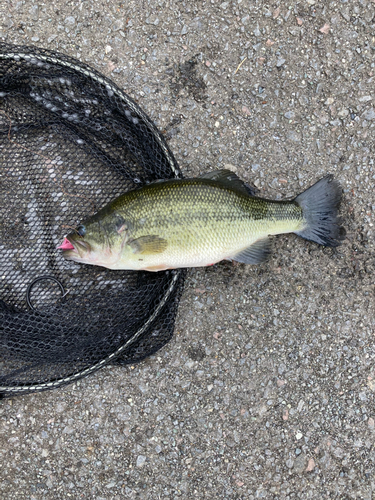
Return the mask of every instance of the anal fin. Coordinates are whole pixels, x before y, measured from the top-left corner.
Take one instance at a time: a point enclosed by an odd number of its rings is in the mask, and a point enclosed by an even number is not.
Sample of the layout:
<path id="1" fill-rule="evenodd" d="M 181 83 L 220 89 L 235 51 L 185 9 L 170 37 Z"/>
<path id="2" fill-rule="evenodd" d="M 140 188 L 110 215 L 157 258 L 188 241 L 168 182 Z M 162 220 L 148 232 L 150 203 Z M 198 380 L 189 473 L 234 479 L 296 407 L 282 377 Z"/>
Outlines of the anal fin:
<path id="1" fill-rule="evenodd" d="M 271 242 L 269 238 L 265 238 L 257 241 L 247 248 L 235 255 L 231 256 L 231 259 L 241 263 L 250 264 L 258 264 L 267 260 L 271 253 Z"/>

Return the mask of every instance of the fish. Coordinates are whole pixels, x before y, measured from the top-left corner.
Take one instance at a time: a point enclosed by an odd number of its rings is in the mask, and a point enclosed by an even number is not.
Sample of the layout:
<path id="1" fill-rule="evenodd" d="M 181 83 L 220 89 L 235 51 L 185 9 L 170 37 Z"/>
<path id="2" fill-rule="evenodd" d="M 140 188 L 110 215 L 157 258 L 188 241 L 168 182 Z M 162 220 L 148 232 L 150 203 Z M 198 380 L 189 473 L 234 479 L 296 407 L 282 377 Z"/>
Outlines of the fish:
<path id="1" fill-rule="evenodd" d="M 271 252 L 270 235 L 294 233 L 305 239 L 327 247 L 338 247 L 346 236 L 338 214 L 342 191 L 339 182 L 331 175 L 327 175 L 291 201 L 262 199 L 231 170 L 217 170 L 196 178 L 182 179 L 158 180 L 125 193 L 109 203 L 92 216 L 83 221 L 76 229 L 68 234 L 58 248 L 62 250 L 64 258 L 80 263 L 100 266 L 115 270 L 132 270 L 156 272 L 171 269 L 208 266 L 224 260 L 235 261 L 246 264 L 258 264 L 266 260 Z"/>

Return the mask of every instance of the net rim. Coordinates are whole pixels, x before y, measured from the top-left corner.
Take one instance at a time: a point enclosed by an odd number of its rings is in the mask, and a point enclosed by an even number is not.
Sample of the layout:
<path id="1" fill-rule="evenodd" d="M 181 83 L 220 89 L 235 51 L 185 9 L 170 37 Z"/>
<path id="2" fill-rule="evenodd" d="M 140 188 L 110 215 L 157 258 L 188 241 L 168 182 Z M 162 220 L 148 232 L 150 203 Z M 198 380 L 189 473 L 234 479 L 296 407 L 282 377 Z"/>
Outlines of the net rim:
<path id="1" fill-rule="evenodd" d="M 72 57 L 65 54 L 34 46 L 13 45 L 5 42 L 0 42 L 0 60 L 7 60 L 12 59 L 16 61 L 23 60 L 27 62 L 58 65 L 77 72 L 104 86 L 106 90 L 110 91 L 126 104 L 145 124 L 157 141 L 166 158 L 175 178 L 181 178 L 182 174 L 175 159 L 164 138 L 156 126 L 138 104 L 108 78 L 103 75 L 98 71 Z M 157 318 L 173 292 L 184 272 L 183 268 L 170 271 L 163 271 L 172 275 L 170 284 L 154 311 L 143 325 L 134 335 L 113 352 L 98 362 L 90 366 L 54 380 L 39 383 L 0 385 L 0 393 L 2 397 L 38 392 L 69 384 L 95 372 L 109 364 L 118 357 L 130 346 L 136 342 Z"/>

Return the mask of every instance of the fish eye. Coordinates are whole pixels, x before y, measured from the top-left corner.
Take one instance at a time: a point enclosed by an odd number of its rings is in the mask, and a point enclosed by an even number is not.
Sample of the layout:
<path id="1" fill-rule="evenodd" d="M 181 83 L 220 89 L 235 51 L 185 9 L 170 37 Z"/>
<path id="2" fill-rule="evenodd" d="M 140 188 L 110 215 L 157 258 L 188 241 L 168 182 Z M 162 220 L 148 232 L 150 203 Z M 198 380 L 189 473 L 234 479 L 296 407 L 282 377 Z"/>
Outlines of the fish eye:
<path id="1" fill-rule="evenodd" d="M 79 235 L 79 236 L 84 237 L 86 233 L 86 229 L 85 226 L 81 225 L 79 225 L 76 230 Z"/>

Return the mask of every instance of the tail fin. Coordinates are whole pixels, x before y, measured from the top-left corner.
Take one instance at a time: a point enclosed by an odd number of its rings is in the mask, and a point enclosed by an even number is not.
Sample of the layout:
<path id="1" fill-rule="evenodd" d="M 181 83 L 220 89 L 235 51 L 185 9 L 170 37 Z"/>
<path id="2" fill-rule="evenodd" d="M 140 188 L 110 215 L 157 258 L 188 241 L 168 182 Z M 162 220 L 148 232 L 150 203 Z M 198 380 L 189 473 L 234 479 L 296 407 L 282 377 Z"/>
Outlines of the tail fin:
<path id="1" fill-rule="evenodd" d="M 304 229 L 295 233 L 308 240 L 330 247 L 335 247 L 341 245 L 341 240 L 345 239 L 345 229 L 340 226 L 341 221 L 338 217 L 338 209 L 340 204 L 342 193 L 342 189 L 338 181 L 334 180 L 332 175 L 327 175 L 305 191 L 296 197 L 294 201 L 302 208 L 304 218 L 307 225 Z"/>

